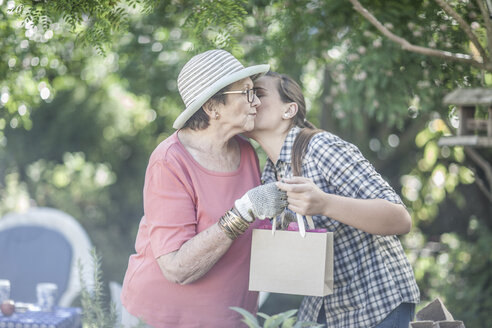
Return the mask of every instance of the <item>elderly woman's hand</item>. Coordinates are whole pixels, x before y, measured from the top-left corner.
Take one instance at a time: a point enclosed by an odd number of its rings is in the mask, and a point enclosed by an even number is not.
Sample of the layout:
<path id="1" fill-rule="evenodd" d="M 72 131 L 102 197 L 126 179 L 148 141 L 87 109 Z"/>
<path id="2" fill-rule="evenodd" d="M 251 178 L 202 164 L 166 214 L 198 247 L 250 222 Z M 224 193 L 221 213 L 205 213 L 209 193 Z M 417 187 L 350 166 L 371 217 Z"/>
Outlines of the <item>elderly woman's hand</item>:
<path id="1" fill-rule="evenodd" d="M 263 218 L 271 218 L 275 217 L 283 212 L 287 205 L 286 194 L 284 191 L 279 190 L 274 182 L 263 185 L 261 185 L 250 190 L 243 196 L 235 202 L 235 208 L 243 218 L 249 222 L 253 222 L 255 218 L 265 219 Z"/>
<path id="2" fill-rule="evenodd" d="M 284 178 L 281 182 L 277 182 L 277 187 L 287 193 L 288 208 L 297 213 L 303 215 L 319 215 L 325 213 L 326 207 L 328 204 L 327 194 L 314 184 L 313 180 L 303 177 L 294 177 L 290 178 Z"/>

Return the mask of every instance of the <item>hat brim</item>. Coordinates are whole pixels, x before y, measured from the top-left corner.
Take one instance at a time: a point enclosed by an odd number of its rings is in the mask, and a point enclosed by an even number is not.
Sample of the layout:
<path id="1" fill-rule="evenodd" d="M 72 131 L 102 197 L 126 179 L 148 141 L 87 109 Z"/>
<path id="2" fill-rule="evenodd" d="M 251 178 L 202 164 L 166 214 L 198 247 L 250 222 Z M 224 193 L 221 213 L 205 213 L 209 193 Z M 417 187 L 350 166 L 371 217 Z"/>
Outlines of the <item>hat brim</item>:
<path id="1" fill-rule="evenodd" d="M 265 64 L 263 65 L 256 65 L 242 69 L 232 74 L 225 76 L 217 81 L 206 89 L 177 117 L 173 124 L 173 129 L 178 129 L 182 127 L 191 116 L 199 110 L 203 104 L 207 101 L 221 89 L 231 84 L 247 77 L 257 78 L 263 75 L 269 71 L 271 65 Z"/>

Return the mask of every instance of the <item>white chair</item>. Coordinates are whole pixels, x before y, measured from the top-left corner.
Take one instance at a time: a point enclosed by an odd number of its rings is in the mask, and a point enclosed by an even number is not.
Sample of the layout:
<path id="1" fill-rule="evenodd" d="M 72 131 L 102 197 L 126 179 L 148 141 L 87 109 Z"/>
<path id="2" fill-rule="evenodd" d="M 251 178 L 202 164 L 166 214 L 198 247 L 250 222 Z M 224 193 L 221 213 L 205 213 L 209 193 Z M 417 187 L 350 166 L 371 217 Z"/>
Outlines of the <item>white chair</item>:
<path id="1" fill-rule="evenodd" d="M 58 284 L 58 306 L 69 307 L 81 291 L 78 261 L 82 264 L 83 270 L 82 274 L 86 287 L 91 291 L 94 281 L 94 269 L 91 254 L 92 245 L 87 234 L 80 224 L 71 216 L 61 211 L 52 208 L 34 207 L 23 213 L 7 213 L 0 221 L 0 279 L 8 279 L 11 283 L 11 298 L 15 301 L 28 302 L 32 303 L 36 302 L 36 284 L 42 282 L 52 282 Z"/>
<path id="2" fill-rule="evenodd" d="M 118 282 L 112 281 L 109 284 L 110 292 L 112 301 L 115 305 L 117 316 L 117 323 L 116 327 L 126 328 L 130 328 L 139 326 L 140 320 L 136 317 L 129 313 L 122 305 L 121 298 L 121 294 L 122 286 Z"/>

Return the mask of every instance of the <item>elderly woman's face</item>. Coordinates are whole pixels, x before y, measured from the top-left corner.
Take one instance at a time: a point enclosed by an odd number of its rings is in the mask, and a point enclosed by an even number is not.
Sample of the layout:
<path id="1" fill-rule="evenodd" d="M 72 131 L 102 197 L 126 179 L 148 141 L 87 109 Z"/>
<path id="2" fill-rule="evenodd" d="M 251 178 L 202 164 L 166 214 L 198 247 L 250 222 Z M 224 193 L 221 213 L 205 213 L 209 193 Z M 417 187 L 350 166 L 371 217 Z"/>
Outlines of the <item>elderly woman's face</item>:
<path id="1" fill-rule="evenodd" d="M 252 103 L 248 102 L 247 94 L 237 93 L 230 94 L 227 94 L 226 104 L 222 110 L 220 110 L 220 119 L 222 125 L 231 129 L 236 133 L 240 133 L 253 130 L 255 123 L 255 119 L 257 112 L 257 107 L 261 104 L 257 96 L 253 96 Z M 245 91 L 253 88 L 253 81 L 248 77 L 233 84 L 228 88 L 228 92 L 233 91 Z"/>

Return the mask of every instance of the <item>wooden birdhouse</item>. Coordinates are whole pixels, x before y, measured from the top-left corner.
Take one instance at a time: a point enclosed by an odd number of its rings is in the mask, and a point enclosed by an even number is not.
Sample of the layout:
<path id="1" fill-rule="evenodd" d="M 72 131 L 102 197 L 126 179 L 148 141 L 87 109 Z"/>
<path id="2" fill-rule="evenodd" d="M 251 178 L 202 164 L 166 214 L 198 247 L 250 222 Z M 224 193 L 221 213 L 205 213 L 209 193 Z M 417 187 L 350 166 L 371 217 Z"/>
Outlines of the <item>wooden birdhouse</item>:
<path id="1" fill-rule="evenodd" d="M 451 136 L 441 137 L 438 143 L 441 146 L 459 146 L 482 147 L 492 147 L 492 89 L 484 88 L 471 88 L 469 89 L 457 89 L 446 95 L 443 100 L 444 105 L 454 105 L 458 107 L 458 111 L 459 125 L 456 136 Z M 475 113 L 478 106 L 486 106 L 488 109 L 488 119 L 475 119 Z"/>

